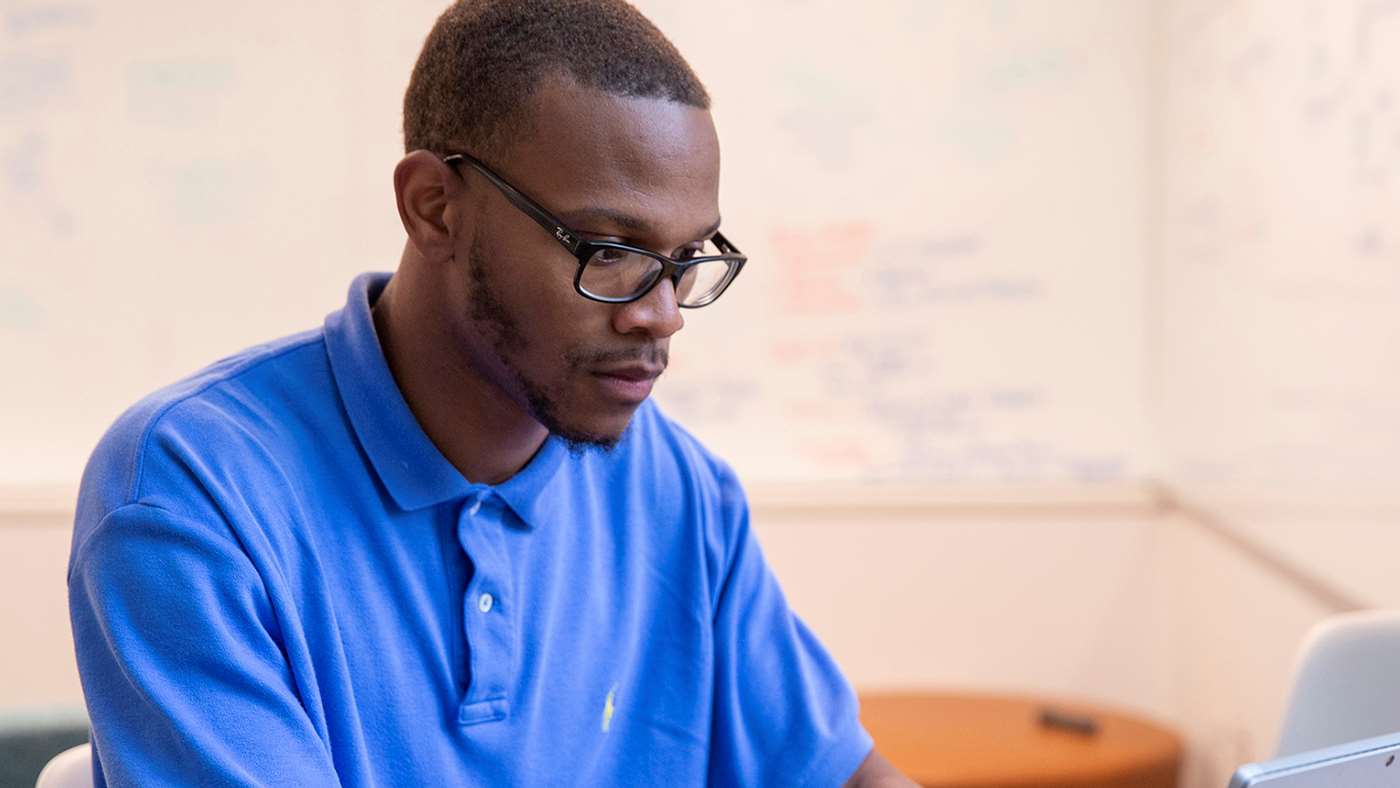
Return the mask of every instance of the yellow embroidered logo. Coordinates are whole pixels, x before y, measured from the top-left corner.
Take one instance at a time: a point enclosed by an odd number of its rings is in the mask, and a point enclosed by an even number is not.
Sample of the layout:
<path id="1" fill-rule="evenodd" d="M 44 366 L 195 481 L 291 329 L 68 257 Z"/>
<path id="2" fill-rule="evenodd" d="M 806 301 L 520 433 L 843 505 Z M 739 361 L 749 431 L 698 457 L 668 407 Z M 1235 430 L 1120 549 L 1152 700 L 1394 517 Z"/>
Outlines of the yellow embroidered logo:
<path id="1" fill-rule="evenodd" d="M 616 710 L 615 699 L 618 684 L 614 684 L 610 689 L 606 697 L 602 718 L 601 729 L 604 733 L 608 732 L 610 728 L 612 718 Z"/>

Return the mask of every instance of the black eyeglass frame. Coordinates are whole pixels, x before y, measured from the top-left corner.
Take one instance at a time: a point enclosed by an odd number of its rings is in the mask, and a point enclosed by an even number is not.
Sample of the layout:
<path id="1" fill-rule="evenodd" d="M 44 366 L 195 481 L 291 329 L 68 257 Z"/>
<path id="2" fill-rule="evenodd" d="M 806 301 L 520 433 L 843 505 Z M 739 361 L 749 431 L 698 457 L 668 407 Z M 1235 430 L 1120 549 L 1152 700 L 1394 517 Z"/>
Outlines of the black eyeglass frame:
<path id="1" fill-rule="evenodd" d="M 681 278 L 687 269 L 705 262 L 724 261 L 728 266 L 725 278 L 702 302 L 694 304 L 676 304 L 682 308 L 700 308 L 716 301 L 737 277 L 748 259 L 718 231 L 711 238 L 722 254 L 677 260 L 663 254 L 640 247 L 616 242 L 587 240 L 565 225 L 537 202 L 511 185 L 482 162 L 466 153 L 453 153 L 443 157 L 442 161 L 455 169 L 458 163 L 469 164 L 500 190 L 507 200 L 537 223 L 577 259 L 578 265 L 574 278 L 574 288 L 581 296 L 597 302 L 619 304 L 644 299 L 663 279 L 669 279 L 674 288 L 679 288 Z M 654 280 L 634 294 L 622 297 L 607 297 L 588 292 L 582 285 L 582 276 L 590 258 L 601 249 L 612 249 L 644 255 L 662 264 Z"/>

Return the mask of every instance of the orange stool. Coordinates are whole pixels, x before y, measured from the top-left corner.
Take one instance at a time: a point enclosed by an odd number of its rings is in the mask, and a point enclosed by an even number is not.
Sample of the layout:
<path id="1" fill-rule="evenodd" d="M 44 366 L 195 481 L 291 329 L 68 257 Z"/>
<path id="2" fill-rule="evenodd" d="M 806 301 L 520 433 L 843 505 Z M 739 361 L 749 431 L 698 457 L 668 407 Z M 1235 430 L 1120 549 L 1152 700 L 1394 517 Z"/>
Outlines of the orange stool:
<path id="1" fill-rule="evenodd" d="M 929 788 L 1176 788 L 1182 748 L 1179 736 L 1162 727 L 1138 718 L 1086 704 L 1053 702 L 1027 697 L 953 693 L 873 693 L 861 695 L 861 718 L 880 752 L 912 780 Z M 1041 714 L 1047 708 L 1075 719 L 1093 720 L 1093 734 L 1063 726 L 1043 724 Z"/>

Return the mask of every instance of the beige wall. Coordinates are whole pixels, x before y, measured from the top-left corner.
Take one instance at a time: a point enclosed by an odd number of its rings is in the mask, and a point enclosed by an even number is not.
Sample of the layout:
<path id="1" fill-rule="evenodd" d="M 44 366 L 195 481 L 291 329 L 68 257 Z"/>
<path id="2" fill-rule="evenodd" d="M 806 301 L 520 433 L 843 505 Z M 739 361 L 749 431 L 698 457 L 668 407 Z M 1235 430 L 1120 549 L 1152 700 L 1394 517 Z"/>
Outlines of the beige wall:
<path id="1" fill-rule="evenodd" d="M 794 608 L 828 644 L 855 683 L 863 687 L 986 687 L 1090 698 L 1160 713 L 1166 711 L 1163 578 L 1154 546 L 1160 535 L 1151 516 L 1047 517 L 990 513 L 983 515 L 894 520 L 773 521 L 760 523 L 757 532 Z"/>
<path id="2" fill-rule="evenodd" d="M 61 514 L 37 515 L 0 520 L 0 632 L 6 633 L 7 646 L 0 650 L 0 708 L 11 706 L 78 705 L 82 702 L 74 661 L 66 602 L 66 572 L 71 518 Z"/>

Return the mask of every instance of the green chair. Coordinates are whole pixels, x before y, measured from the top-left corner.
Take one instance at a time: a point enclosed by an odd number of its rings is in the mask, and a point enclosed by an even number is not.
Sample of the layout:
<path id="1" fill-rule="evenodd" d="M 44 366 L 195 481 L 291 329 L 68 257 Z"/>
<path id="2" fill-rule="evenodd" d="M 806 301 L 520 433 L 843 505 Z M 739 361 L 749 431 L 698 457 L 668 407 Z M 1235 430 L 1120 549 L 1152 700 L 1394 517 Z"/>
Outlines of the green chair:
<path id="1" fill-rule="evenodd" d="M 34 709 L 23 708 L 0 710 L 0 788 L 32 788 L 45 765 L 57 754 L 89 741 L 89 725 L 87 716 L 82 709 L 65 708 Z"/>

